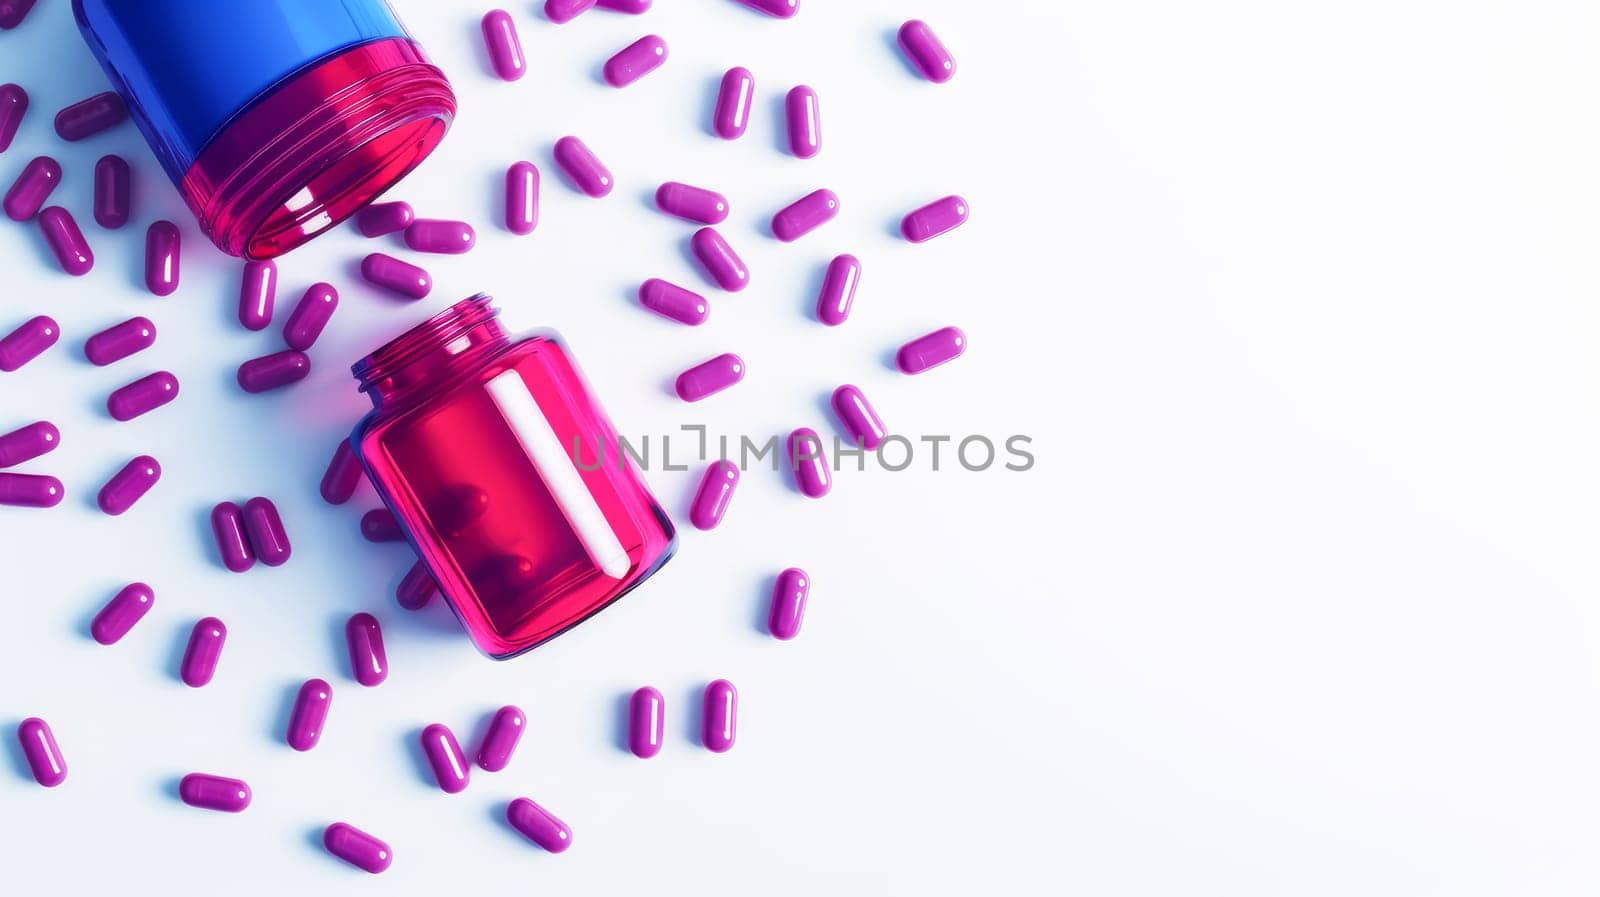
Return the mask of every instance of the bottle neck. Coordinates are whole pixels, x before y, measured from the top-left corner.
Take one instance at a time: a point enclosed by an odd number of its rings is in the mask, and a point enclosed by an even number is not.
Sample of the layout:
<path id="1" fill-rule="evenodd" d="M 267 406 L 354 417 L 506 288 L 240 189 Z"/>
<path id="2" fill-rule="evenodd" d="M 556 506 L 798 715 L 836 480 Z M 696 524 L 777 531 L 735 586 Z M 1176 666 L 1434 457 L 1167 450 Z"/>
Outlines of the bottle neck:
<path id="1" fill-rule="evenodd" d="M 509 344 L 509 336 L 498 323 L 498 311 L 491 306 L 492 298 L 485 294 L 479 294 L 456 304 L 393 340 L 353 366 L 352 372 L 376 407 L 390 405 L 426 386 L 439 383 L 468 368 L 487 352 Z"/>

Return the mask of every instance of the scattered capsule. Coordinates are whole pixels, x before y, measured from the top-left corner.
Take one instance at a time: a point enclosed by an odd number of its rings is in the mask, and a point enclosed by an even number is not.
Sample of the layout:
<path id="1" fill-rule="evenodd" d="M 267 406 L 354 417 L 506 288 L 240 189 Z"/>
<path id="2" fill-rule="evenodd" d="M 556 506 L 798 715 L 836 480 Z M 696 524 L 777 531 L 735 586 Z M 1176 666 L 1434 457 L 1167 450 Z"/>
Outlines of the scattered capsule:
<path id="1" fill-rule="evenodd" d="M 508 705 L 501 708 L 495 713 L 483 742 L 477 754 L 477 763 L 483 769 L 490 772 L 499 772 L 507 766 L 526 728 L 526 717 L 520 709 L 513 705 Z"/>
<path id="2" fill-rule="evenodd" d="M 374 687 L 384 682 L 388 674 L 387 658 L 379 621 L 370 613 L 359 613 L 352 616 L 346 624 L 346 635 L 353 676 L 359 684 L 365 687 Z"/>
<path id="3" fill-rule="evenodd" d="M 832 394 L 831 405 L 853 439 L 865 450 L 875 450 L 882 444 L 888 433 L 877 413 L 857 386 L 847 384 L 840 387 Z"/>
<path id="4" fill-rule="evenodd" d="M 705 298 L 691 291 L 660 279 L 649 279 L 639 289 L 639 300 L 644 307 L 664 317 L 692 326 L 703 324 L 709 318 L 709 305 Z"/>
<path id="5" fill-rule="evenodd" d="M 331 704 L 332 686 L 324 680 L 314 678 L 305 682 L 298 691 L 291 713 L 286 734 L 287 744 L 296 751 L 305 752 L 314 748 L 320 741 Z"/>
<path id="6" fill-rule="evenodd" d="M 401 580 L 396 591 L 396 600 L 401 607 L 408 610 L 418 610 L 427 605 L 438 591 L 438 586 L 423 562 L 418 561 Z"/>
<path id="7" fill-rule="evenodd" d="M 14 372 L 54 345 L 60 338 L 60 326 L 49 316 L 36 316 L 23 324 L 0 340 L 0 372 Z"/>
<path id="8" fill-rule="evenodd" d="M 735 293 L 744 289 L 749 285 L 750 274 L 747 267 L 719 232 L 709 226 L 698 230 L 691 239 L 691 249 L 713 281 L 725 290 Z"/>
<path id="9" fill-rule="evenodd" d="M 854 255 L 844 254 L 833 259 L 828 266 L 818 300 L 817 315 L 820 321 L 829 326 L 838 326 L 848 319 L 859 283 L 861 272 L 861 263 Z"/>
<path id="10" fill-rule="evenodd" d="M 435 525 L 446 535 L 452 538 L 458 537 L 479 520 L 488 510 L 490 499 L 488 492 L 480 487 L 470 484 L 461 484 L 448 488 L 432 505 L 432 515 Z"/>
<path id="11" fill-rule="evenodd" d="M 35 4 L 37 0 L 0 0 L 0 30 L 10 30 L 16 28 L 22 21 Z"/>
<path id="12" fill-rule="evenodd" d="M 145 267 L 145 282 L 148 290 L 154 295 L 164 297 L 175 292 L 180 282 L 181 232 L 173 222 L 159 220 L 150 225 L 146 238 Z"/>
<path id="13" fill-rule="evenodd" d="M 560 853 L 571 847 L 572 833 L 568 826 L 539 805 L 526 798 L 517 798 L 508 805 L 506 816 L 510 825 L 531 841 L 552 853 Z"/>
<path id="14" fill-rule="evenodd" d="M 740 382 L 745 377 L 746 365 L 737 354 L 726 353 L 695 366 L 681 373 L 675 383 L 675 391 L 682 400 L 690 402 L 699 401 L 724 390 Z"/>
<path id="15" fill-rule="evenodd" d="M 748 7 L 778 18 L 791 18 L 798 13 L 799 0 L 735 0 Z"/>
<path id="16" fill-rule="evenodd" d="M 94 266 L 94 256 L 77 222 L 66 209 L 54 205 L 39 212 L 39 226 L 62 271 L 74 277 L 86 275 Z"/>
<path id="17" fill-rule="evenodd" d="M 198 808 L 234 813 L 242 812 L 250 805 L 252 798 L 251 788 L 242 780 L 206 774 L 194 773 L 182 777 L 179 787 L 180 798 L 185 804 Z"/>
<path id="18" fill-rule="evenodd" d="M 748 127 L 755 86 L 753 75 L 747 68 L 735 67 L 726 72 L 722 80 L 714 109 L 713 130 L 720 137 L 726 140 L 735 140 L 742 136 Z"/>
<path id="19" fill-rule="evenodd" d="M 898 32 L 898 42 L 910 62 L 923 77 L 935 83 L 946 83 L 953 77 L 956 67 L 953 57 L 928 24 L 920 20 L 913 19 L 904 23 Z"/>
<path id="20" fill-rule="evenodd" d="M 576 188 L 590 197 L 599 198 L 609 195 L 615 186 L 610 172 L 581 140 L 568 135 L 557 141 L 554 148 L 554 160 Z"/>
<path id="21" fill-rule="evenodd" d="M 59 505 L 64 497 L 64 488 L 60 480 L 52 476 L 0 473 L 0 506 L 50 508 Z"/>
<path id="22" fill-rule="evenodd" d="M 39 421 L 4 434 L 0 434 L 0 468 L 11 467 L 42 456 L 56 449 L 60 443 L 60 434 L 56 426 L 47 421 Z"/>
<path id="23" fill-rule="evenodd" d="M 970 214 L 969 206 L 961 196 L 952 195 L 924 206 L 906 215 L 902 222 L 901 231 L 904 238 L 913 243 L 922 243 L 952 230 L 967 222 Z"/>
<path id="24" fill-rule="evenodd" d="M 597 0 L 596 7 L 622 13 L 637 15 L 646 12 L 651 8 L 652 0 Z"/>
<path id="25" fill-rule="evenodd" d="M 374 238 L 404 230 L 415 218 L 413 208 L 405 202 L 394 201 L 369 205 L 354 217 L 357 230 L 364 236 Z"/>
<path id="26" fill-rule="evenodd" d="M 96 642 L 105 646 L 113 645 L 122 639 L 154 606 L 155 597 L 150 585 L 136 582 L 124 587 L 96 615 L 91 623 L 90 632 Z"/>
<path id="27" fill-rule="evenodd" d="M 404 238 L 408 247 L 415 251 L 436 254 L 464 254 L 472 249 L 477 241 L 475 231 L 468 222 L 433 219 L 417 219 L 405 229 Z"/>
<path id="28" fill-rule="evenodd" d="M 6 215 L 14 221 L 23 222 L 30 220 L 37 215 L 47 199 L 60 183 L 62 179 L 62 169 L 57 161 L 47 156 L 39 156 L 30 161 L 23 169 L 6 194 L 2 204 Z"/>
<path id="29" fill-rule="evenodd" d="M 256 557 L 246 532 L 242 511 L 237 505 L 231 502 L 223 502 L 213 508 L 210 517 L 213 534 L 224 566 L 233 573 L 242 573 L 254 566 Z"/>
<path id="30" fill-rule="evenodd" d="M 107 515 L 118 516 L 126 512 L 158 482 L 162 473 L 161 465 L 152 457 L 143 454 L 131 460 L 103 486 L 98 495 L 98 506 Z"/>
<path id="31" fill-rule="evenodd" d="M 122 98 L 115 92 L 107 91 L 88 98 L 63 109 L 55 117 L 55 130 L 62 139 L 72 142 L 80 141 L 117 125 L 128 117 L 128 110 Z"/>
<path id="32" fill-rule="evenodd" d="M 380 543 L 404 541 L 404 535 L 392 513 L 385 509 L 373 509 L 362 516 L 360 523 L 360 529 L 363 536 L 369 542 Z"/>
<path id="33" fill-rule="evenodd" d="M 292 349 L 305 352 L 313 346 L 331 319 L 339 304 L 339 294 L 332 285 L 318 282 L 307 289 L 285 322 L 283 333 L 286 344 Z"/>
<path id="34" fill-rule="evenodd" d="M 725 514 L 740 480 L 740 471 L 734 463 L 725 459 L 713 463 L 707 470 L 691 504 L 690 517 L 692 523 L 698 530 L 709 531 L 718 526 Z"/>
<path id="35" fill-rule="evenodd" d="M 85 357 L 95 366 L 106 366 L 144 350 L 154 344 L 157 334 L 155 326 L 148 318 L 137 316 L 108 328 L 88 338 L 84 346 Z"/>
<path id="36" fill-rule="evenodd" d="M 201 688 L 213 680 L 227 636 L 227 627 L 216 617 L 206 617 L 198 621 L 193 628 L 180 667 L 180 675 L 183 682 L 191 688 Z"/>
<path id="37" fill-rule="evenodd" d="M 333 856 L 372 874 L 382 873 L 390 867 L 394 854 L 387 843 L 342 821 L 328 826 L 323 833 L 323 846 Z"/>
<path id="38" fill-rule="evenodd" d="M 531 234 L 537 227 L 539 216 L 540 173 L 535 163 L 520 160 L 508 168 L 506 179 L 506 228 L 517 236 Z"/>
<path id="39" fill-rule="evenodd" d="M 127 223 L 131 215 L 131 169 L 127 162 L 117 155 L 107 155 L 98 161 L 94 170 L 94 196 L 93 211 L 96 222 L 104 229 L 119 229 Z"/>
<path id="40" fill-rule="evenodd" d="M 779 575 L 773 592 L 768 621 L 768 628 L 771 635 L 780 640 L 791 640 L 797 636 L 801 627 L 810 587 L 809 578 L 805 571 L 795 568 L 788 568 Z"/>
<path id="41" fill-rule="evenodd" d="M 361 465 L 352 448 L 349 439 L 340 441 L 321 482 L 320 492 L 326 502 L 333 505 L 342 505 L 350 500 L 364 475 Z"/>
<path id="42" fill-rule="evenodd" d="M 238 316 L 242 325 L 251 331 L 259 331 L 267 327 L 273 318 L 278 275 L 276 264 L 270 260 L 247 262 L 244 266 L 239 299 Z"/>
<path id="43" fill-rule="evenodd" d="M 658 755 L 664 743 L 664 724 L 665 702 L 660 692 L 656 688 L 645 686 L 635 691 L 630 698 L 628 743 L 630 751 L 639 758 L 648 759 Z"/>
<path id="44" fill-rule="evenodd" d="M 261 393 L 289 385 L 305 378 L 310 372 L 310 359 L 302 352 L 295 350 L 287 350 L 247 361 L 239 367 L 236 378 L 241 388 L 250 393 Z"/>
<path id="45" fill-rule="evenodd" d="M 597 0 L 546 0 L 544 9 L 547 17 L 554 23 L 563 24 L 568 22 L 585 12 L 595 7 Z"/>
<path id="46" fill-rule="evenodd" d="M 811 498 L 825 497 L 831 489 L 831 473 L 825 448 L 819 435 L 811 428 L 798 428 L 791 433 L 788 440 L 788 451 L 797 486 L 804 495 Z"/>
<path id="47" fill-rule="evenodd" d="M 436 723 L 428 726 L 421 733 L 421 744 L 426 758 L 440 788 L 448 793 L 459 793 L 467 787 L 470 777 L 470 770 L 463 752 L 455 736 L 448 727 Z"/>
<path id="48" fill-rule="evenodd" d="M 52 788 L 62 784 L 67 776 L 67 767 L 52 731 L 46 721 L 32 716 L 18 725 L 17 735 L 31 773 L 36 782 L 42 786 Z"/>
<path id="49" fill-rule="evenodd" d="M 819 189 L 794 202 L 776 214 L 772 220 L 771 227 L 773 234 L 784 242 L 792 242 L 807 234 L 836 217 L 839 210 L 839 199 L 831 190 Z"/>
<path id="50" fill-rule="evenodd" d="M 967 339 L 963 331 L 956 327 L 946 327 L 906 343 L 897 351 L 896 364 L 901 373 L 918 374 L 948 362 L 963 354 L 967 346 Z"/>
<path id="51" fill-rule="evenodd" d="M 791 90 L 786 97 L 786 119 L 791 153 L 798 158 L 811 159 L 820 153 L 822 139 L 818 96 L 812 88 L 802 85 Z"/>
<path id="52" fill-rule="evenodd" d="M 130 421 L 165 405 L 176 399 L 180 391 L 179 381 L 171 372 L 161 371 L 149 375 L 116 390 L 108 397 L 106 405 L 108 412 L 115 420 L 123 422 Z"/>
<path id="53" fill-rule="evenodd" d="M 29 106 L 29 97 L 25 90 L 17 84 L 8 83 L 0 86 L 0 153 L 5 152 L 12 143 Z M 1 6 L 5 0 L 0 0 Z"/>
<path id="54" fill-rule="evenodd" d="M 730 209 L 727 199 L 717 192 L 677 182 L 668 182 L 661 185 L 655 196 L 657 207 L 663 212 L 683 219 L 708 225 L 720 224 L 728 217 Z"/>
<path id="55" fill-rule="evenodd" d="M 361 270 L 363 277 L 371 284 L 414 300 L 425 298 L 432 291 L 432 278 L 426 270 L 382 253 L 372 253 L 362 260 Z"/>
<path id="56" fill-rule="evenodd" d="M 493 9 L 482 18 L 482 30 L 491 65 L 496 75 L 503 81 L 514 82 L 521 79 L 527 71 L 527 67 L 522 45 L 512 16 L 504 9 Z"/>
<path id="57" fill-rule="evenodd" d="M 603 79 L 613 87 L 620 88 L 628 86 L 663 65 L 669 54 L 668 46 L 662 37 L 651 34 L 642 38 L 612 56 L 603 66 Z"/>
<path id="58" fill-rule="evenodd" d="M 242 510 L 243 523 L 250 543 L 257 558 L 263 563 L 273 567 L 282 566 L 292 555 L 292 548 L 283 523 L 275 504 L 265 497 L 255 497 L 246 502 Z"/>
<path id="59" fill-rule="evenodd" d="M 704 692 L 702 737 L 703 745 L 714 752 L 721 753 L 728 751 L 736 741 L 738 693 L 732 683 L 723 678 L 709 683 Z"/>

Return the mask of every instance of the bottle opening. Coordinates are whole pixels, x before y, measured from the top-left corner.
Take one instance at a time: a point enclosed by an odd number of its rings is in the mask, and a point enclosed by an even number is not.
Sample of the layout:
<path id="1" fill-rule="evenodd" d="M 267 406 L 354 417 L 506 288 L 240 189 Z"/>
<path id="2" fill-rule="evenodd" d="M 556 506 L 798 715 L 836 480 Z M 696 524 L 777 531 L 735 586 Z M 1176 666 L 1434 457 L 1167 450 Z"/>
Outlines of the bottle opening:
<path id="1" fill-rule="evenodd" d="M 492 343 L 505 343 L 506 335 L 497 322 L 498 310 L 492 306 L 493 297 L 481 293 L 455 304 L 395 338 L 352 366 L 352 374 L 360 383 L 361 391 L 369 393 L 375 401 L 437 373 L 458 357 L 475 348 Z"/>

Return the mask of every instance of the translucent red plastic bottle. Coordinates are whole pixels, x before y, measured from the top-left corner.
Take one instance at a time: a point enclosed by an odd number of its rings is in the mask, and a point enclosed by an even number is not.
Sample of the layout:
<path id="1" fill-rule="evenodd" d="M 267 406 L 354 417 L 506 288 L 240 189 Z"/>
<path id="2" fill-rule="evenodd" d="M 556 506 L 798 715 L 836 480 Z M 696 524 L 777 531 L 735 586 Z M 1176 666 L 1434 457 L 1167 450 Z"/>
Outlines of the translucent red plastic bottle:
<path id="1" fill-rule="evenodd" d="M 489 296 L 478 295 L 455 305 L 377 350 L 352 369 L 376 407 L 355 429 L 351 442 L 376 488 L 475 644 L 487 655 L 501 660 L 535 647 L 588 618 L 647 579 L 671 557 L 677 544 L 674 527 L 619 444 L 618 436 L 559 336 L 547 330 L 513 336 L 501 328 Z"/>

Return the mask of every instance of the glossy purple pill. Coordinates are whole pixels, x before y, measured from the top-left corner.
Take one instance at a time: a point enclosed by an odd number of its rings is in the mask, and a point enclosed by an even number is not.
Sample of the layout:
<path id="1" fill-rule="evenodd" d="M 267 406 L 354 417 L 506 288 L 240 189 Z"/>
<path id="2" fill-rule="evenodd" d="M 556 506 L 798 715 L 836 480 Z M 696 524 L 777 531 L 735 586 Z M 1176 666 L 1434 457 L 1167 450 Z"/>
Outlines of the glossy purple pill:
<path id="1" fill-rule="evenodd" d="M 793 155 L 802 159 L 809 159 L 818 155 L 821 149 L 822 137 L 818 96 L 812 88 L 802 85 L 791 90 L 786 97 L 786 118 L 790 150 Z"/>
<path id="2" fill-rule="evenodd" d="M 609 195 L 615 186 L 610 172 L 579 138 L 568 136 L 557 141 L 554 148 L 554 157 L 557 164 L 576 188 L 590 197 L 599 198 Z"/>
<path id="3" fill-rule="evenodd" d="M 948 232 L 967 222 L 971 209 L 962 197 L 953 195 L 935 201 L 908 214 L 902 221 L 901 232 L 905 239 L 914 243 L 921 243 Z"/>
<path id="4" fill-rule="evenodd" d="M 326 502 L 333 505 L 341 505 L 349 501 L 362 480 L 364 473 L 348 439 L 339 443 L 320 484 L 320 492 Z"/>
<path id="5" fill-rule="evenodd" d="M 659 279 L 649 279 L 641 287 L 639 293 L 640 302 L 646 308 L 664 317 L 692 326 L 703 324 L 709 318 L 709 305 L 705 298 L 689 290 Z"/>
<path id="6" fill-rule="evenodd" d="M 726 140 L 736 140 L 744 134 L 748 126 L 755 85 L 752 73 L 743 67 L 734 67 L 726 72 L 722 80 L 714 110 L 713 127 L 716 134 Z"/>
<path id="7" fill-rule="evenodd" d="M 596 6 L 596 0 L 546 0 L 544 9 L 547 17 L 551 21 L 558 24 L 564 24 Z"/>
<path id="8" fill-rule="evenodd" d="M 499 772 L 507 766 L 526 728 L 526 718 L 522 711 L 513 705 L 507 705 L 498 710 L 491 721 L 488 731 L 477 755 L 477 764 L 488 772 Z"/>
<path id="9" fill-rule="evenodd" d="M 0 340 L 0 372 L 12 372 L 19 369 L 55 344 L 60 338 L 60 326 L 49 316 L 35 316 Z"/>
<path id="10" fill-rule="evenodd" d="M 963 354 L 967 346 L 967 339 L 963 331 L 956 327 L 946 327 L 906 343 L 897 351 L 896 364 L 899 370 L 907 374 L 918 374 L 948 362 Z"/>
<path id="11" fill-rule="evenodd" d="M 427 605 L 439 589 L 437 584 L 424 564 L 418 560 L 402 579 L 396 590 L 396 600 L 401 607 L 408 610 L 418 610 Z"/>
<path id="12" fill-rule="evenodd" d="M 323 840 L 324 847 L 331 855 L 371 874 L 378 874 L 387 870 L 392 863 L 393 853 L 388 844 L 378 838 L 345 823 L 340 822 L 328 826 L 324 831 Z"/>
<path id="13" fill-rule="evenodd" d="M 193 628 L 180 667 L 180 675 L 183 682 L 191 688 L 200 688 L 211 682 L 214 677 L 227 636 L 227 627 L 216 617 L 206 617 L 198 621 Z"/>
<path id="14" fill-rule="evenodd" d="M 197 808 L 234 813 L 242 812 L 251 804 L 252 792 L 248 785 L 241 780 L 207 774 L 193 773 L 183 777 L 179 786 L 180 799 L 186 804 Z"/>
<path id="15" fill-rule="evenodd" d="M 53 158 L 41 156 L 33 159 L 27 164 L 9 189 L 3 201 L 3 207 L 7 216 L 16 222 L 29 221 L 37 215 L 47 199 L 60 183 L 62 179 L 62 168 Z"/>
<path id="16" fill-rule="evenodd" d="M 508 805 L 506 814 L 509 824 L 528 839 L 551 853 L 562 853 L 572 845 L 572 832 L 568 826 L 539 805 L 526 798 L 517 798 Z"/>
<path id="17" fill-rule="evenodd" d="M 746 371 L 746 365 L 737 354 L 727 353 L 713 358 L 689 369 L 680 374 L 675 383 L 675 391 L 683 401 L 696 402 L 722 391 L 742 381 Z"/>
<path id="18" fill-rule="evenodd" d="M 115 92 L 107 91 L 88 98 L 62 109 L 55 118 L 55 130 L 61 138 L 70 142 L 80 141 L 117 125 L 128 117 L 128 110 L 122 98 Z"/>
<path id="19" fill-rule="evenodd" d="M 109 646 L 119 642 L 153 607 L 156 599 L 150 585 L 135 582 L 125 587 L 93 618 L 90 629 L 92 637 L 101 645 Z"/>
<path id="20" fill-rule="evenodd" d="M 622 13 L 637 15 L 646 12 L 651 8 L 652 0 L 597 0 L 596 7 Z"/>
<path id="21" fill-rule="evenodd" d="M 171 402 L 179 395 L 180 385 L 176 377 L 169 372 L 161 371 L 146 376 L 114 391 L 108 398 L 106 406 L 109 413 L 115 420 L 123 422 L 132 420 Z"/>
<path id="22" fill-rule="evenodd" d="M 482 30 L 491 65 L 496 75 L 503 81 L 514 82 L 522 78 L 527 69 L 523 48 L 512 16 L 504 9 L 494 9 L 482 18 Z"/>
<path id="23" fill-rule="evenodd" d="M 791 433 L 788 440 L 788 452 L 796 483 L 802 494 L 812 498 L 820 498 L 827 495 L 831 489 L 831 474 L 826 450 L 819 435 L 811 428 L 798 428 Z"/>
<path id="24" fill-rule="evenodd" d="M 145 284 L 153 295 L 165 297 L 175 292 L 180 282 L 181 233 L 176 224 L 162 220 L 153 223 L 147 231 L 145 261 Z"/>
<path id="25" fill-rule="evenodd" d="M 743 290 L 749 285 L 750 274 L 747 267 L 719 232 L 709 226 L 698 230 L 691 239 L 691 249 L 713 281 L 727 291 L 736 292 Z"/>
<path id="26" fill-rule="evenodd" d="M 656 204 L 661 211 L 683 219 L 708 225 L 714 225 L 723 222 L 729 215 L 729 203 L 723 195 L 717 192 L 677 182 L 666 182 L 656 192 Z"/>
<path id="27" fill-rule="evenodd" d="M 858 387 L 846 384 L 840 387 L 832 394 L 831 405 L 850 435 L 861 448 L 874 451 L 882 444 L 887 435 L 887 431 L 875 410 Z"/>
<path id="28" fill-rule="evenodd" d="M 953 57 L 926 22 L 914 19 L 905 22 L 898 32 L 898 42 L 910 62 L 927 80 L 937 83 L 945 83 L 953 77 L 956 67 Z"/>
<path id="29" fill-rule="evenodd" d="M 29 96 L 19 84 L 8 84 L 0 85 L 0 153 L 5 152 L 12 143 L 29 106 Z"/>
<path id="30" fill-rule="evenodd" d="M 440 788 L 448 793 L 459 793 L 467 787 L 470 777 L 470 769 L 457 739 L 448 727 L 437 723 L 427 726 L 421 733 L 421 745 L 430 767 Z"/>
<path id="31" fill-rule="evenodd" d="M 283 565 L 292 555 L 292 548 L 283 523 L 275 504 L 265 497 L 255 497 L 246 502 L 242 510 L 242 517 L 245 530 L 256 557 L 263 563 L 274 567 Z"/>
<path id="32" fill-rule="evenodd" d="M 18 26 L 35 4 L 37 0 L 0 0 L 0 30 L 9 30 Z"/>
<path id="33" fill-rule="evenodd" d="M 286 733 L 286 740 L 289 746 L 298 752 L 305 752 L 314 748 L 320 741 L 331 705 L 332 686 L 324 680 L 313 678 L 304 683 L 298 691 L 292 710 Z"/>
<path id="34" fill-rule="evenodd" d="M 68 211 L 58 206 L 52 206 L 39 212 L 39 226 L 62 271 L 74 277 L 86 275 L 94 266 L 94 256 L 78 224 Z"/>
<path id="35" fill-rule="evenodd" d="M 7 468 L 42 456 L 56 449 L 60 443 L 60 435 L 57 427 L 48 421 L 38 421 L 0 436 L 0 468 Z"/>
<path id="36" fill-rule="evenodd" d="M 306 291 L 285 322 L 283 333 L 286 344 L 292 349 L 304 352 L 313 346 L 331 319 L 339 304 L 339 295 L 334 287 L 326 283 L 315 283 Z"/>
<path id="37" fill-rule="evenodd" d="M 775 585 L 769 612 L 768 628 L 771 635 L 780 640 L 791 640 L 797 636 L 801 627 L 810 587 L 809 577 L 804 571 L 797 568 L 788 568 L 780 574 Z"/>
<path id="38" fill-rule="evenodd" d="M 836 217 L 839 210 L 839 199 L 831 190 L 819 189 L 801 198 L 777 213 L 772 220 L 771 227 L 773 234 L 784 242 L 792 242 L 807 234 Z"/>
<path id="39" fill-rule="evenodd" d="M 657 689 L 647 686 L 635 691 L 630 698 L 628 743 L 630 751 L 639 758 L 648 759 L 658 755 L 664 743 L 664 725 L 665 703 L 662 695 Z"/>
<path id="40" fill-rule="evenodd" d="M 475 230 L 466 222 L 450 220 L 430 219 L 417 219 L 404 231 L 404 238 L 408 247 L 415 251 L 436 254 L 464 254 L 472 249 L 476 242 Z"/>
<path id="41" fill-rule="evenodd" d="M 273 317 L 278 276 L 277 266 L 272 260 L 246 262 L 244 266 L 239 298 L 238 317 L 242 325 L 251 331 L 260 331 L 269 325 Z"/>
<path id="42" fill-rule="evenodd" d="M 115 155 L 107 155 L 98 161 L 94 170 L 94 198 L 93 211 L 96 222 L 105 229 L 119 229 L 127 223 L 131 215 L 131 169 L 125 160 Z"/>
<path id="43" fill-rule="evenodd" d="M 128 357 L 153 345 L 157 335 L 155 325 L 147 318 L 140 316 L 122 322 L 93 335 L 86 340 L 84 348 L 85 357 L 95 366 L 105 366 Z"/>
<path id="44" fill-rule="evenodd" d="M 531 234 L 537 227 L 539 216 L 540 173 L 536 165 L 526 161 L 518 161 L 509 167 L 506 178 L 506 228 L 517 236 Z"/>
<path id="45" fill-rule="evenodd" d="M 213 508 L 210 517 L 213 534 L 224 566 L 233 573 L 242 573 L 253 567 L 256 557 L 247 535 L 241 509 L 233 502 L 223 502 Z"/>
<path id="46" fill-rule="evenodd" d="M 0 506 L 50 508 L 59 505 L 65 495 L 62 483 L 53 476 L 0 473 Z"/>
<path id="47" fill-rule="evenodd" d="M 405 202 L 394 201 L 369 205 L 355 216 L 356 227 L 362 235 L 371 238 L 378 237 L 404 230 L 415 218 L 413 208 Z"/>
<path id="48" fill-rule="evenodd" d="M 294 349 L 280 352 L 247 361 L 239 367 L 236 378 L 241 388 L 250 393 L 261 393 L 289 385 L 305 378 L 310 372 L 310 358 L 301 352 Z"/>
<path id="49" fill-rule="evenodd" d="M 847 254 L 835 257 L 829 264 L 819 296 L 817 314 L 820 321 L 829 326 L 838 326 L 848 319 L 859 283 L 861 272 L 861 263 L 855 256 Z"/>
<path id="50" fill-rule="evenodd" d="M 346 634 L 353 676 L 359 684 L 365 687 L 374 687 L 384 682 L 388 674 L 387 658 L 379 621 L 369 613 L 357 613 L 350 618 L 346 626 Z"/>
<path id="51" fill-rule="evenodd" d="M 732 461 L 718 460 L 707 469 L 691 505 L 690 518 L 695 528 L 708 532 L 718 526 L 725 514 L 740 480 L 740 471 Z"/>
<path id="52" fill-rule="evenodd" d="M 112 516 L 118 516 L 126 512 L 158 482 L 162 473 L 161 465 L 151 456 L 137 456 L 129 462 L 103 486 L 98 495 L 98 506 L 105 513 Z"/>
<path id="53" fill-rule="evenodd" d="M 58 744 L 48 724 L 42 719 L 33 717 L 24 720 L 18 727 L 17 735 L 31 773 L 36 782 L 42 786 L 52 788 L 62 784 L 67 776 L 67 768 Z"/>
<path id="54" fill-rule="evenodd" d="M 735 0 L 748 7 L 778 18 L 790 18 L 796 15 L 798 11 L 799 0 Z"/>
<path id="55" fill-rule="evenodd" d="M 723 678 L 709 683 L 704 692 L 702 736 L 703 745 L 714 752 L 721 753 L 728 751 L 735 743 L 737 731 L 737 716 L 738 694 L 732 683 Z"/>
<path id="56" fill-rule="evenodd" d="M 404 535 L 392 513 L 385 509 L 373 509 L 362 516 L 360 523 L 360 529 L 363 536 L 368 542 L 381 543 L 404 541 Z"/>
<path id="57" fill-rule="evenodd" d="M 669 54 L 668 46 L 662 38 L 656 35 L 646 35 L 614 55 L 603 66 L 603 79 L 613 87 L 620 88 L 628 86 L 663 65 Z"/>
<path id="58" fill-rule="evenodd" d="M 431 276 L 426 270 L 382 253 L 374 253 L 364 258 L 361 268 L 363 276 L 370 284 L 414 300 L 425 298 L 431 292 L 433 284 Z"/>

